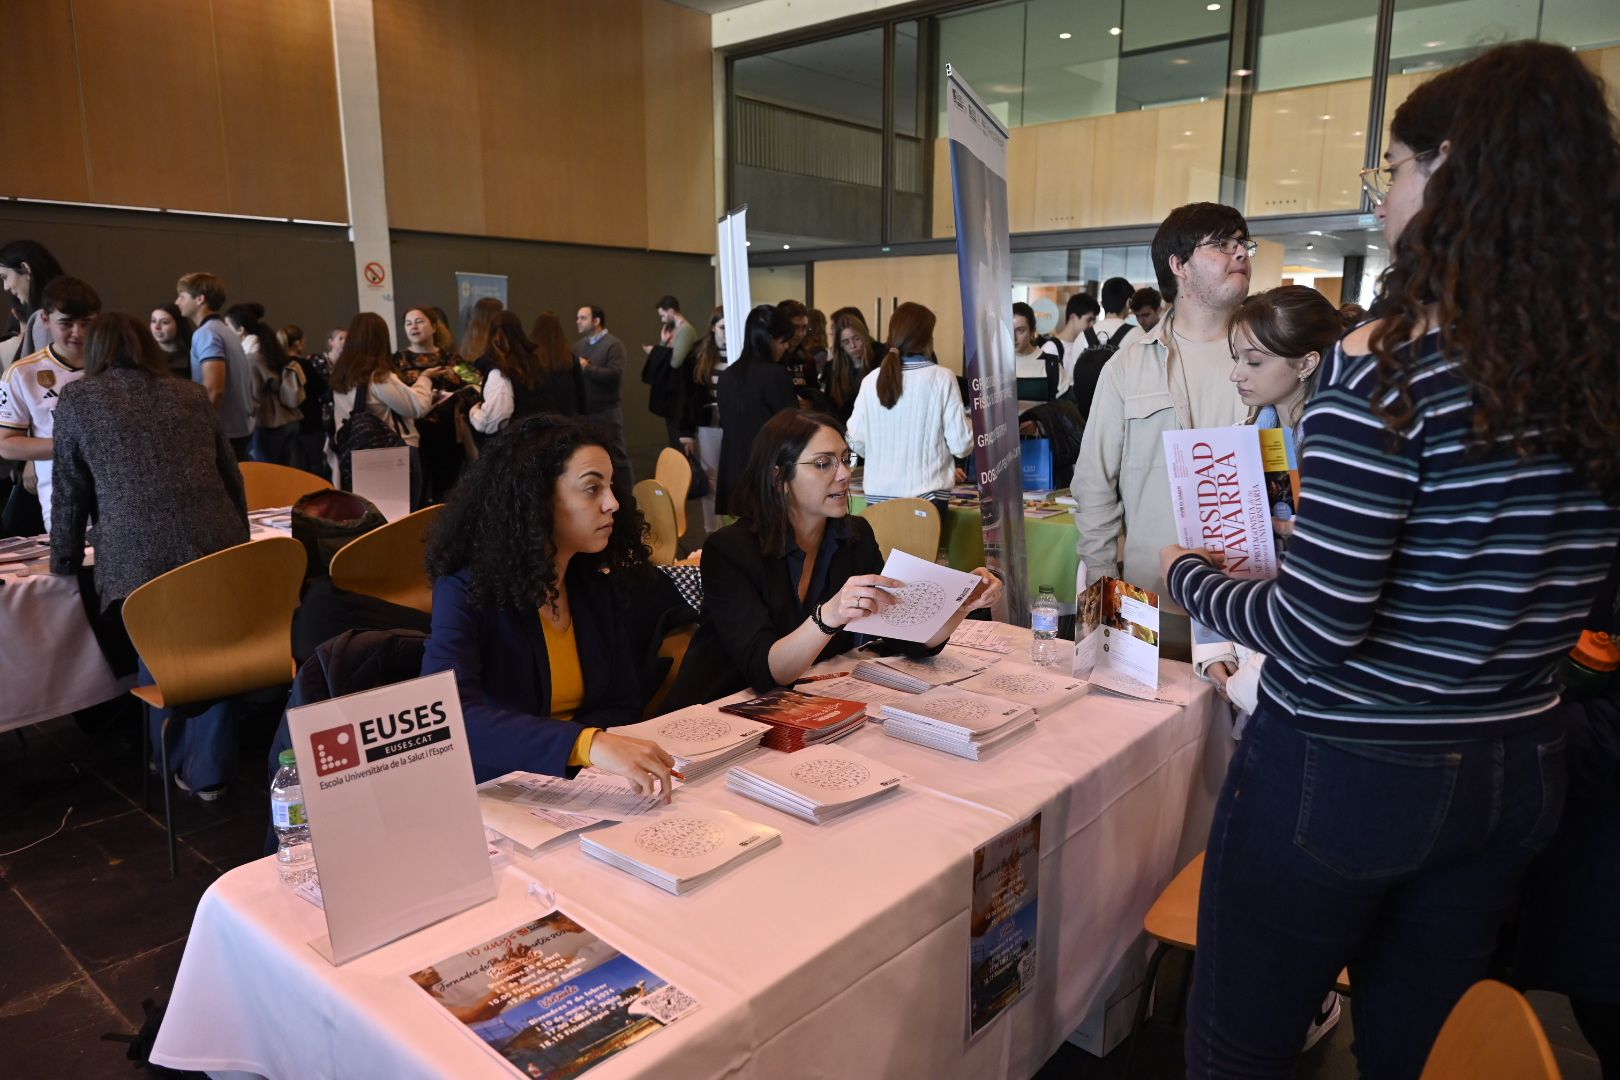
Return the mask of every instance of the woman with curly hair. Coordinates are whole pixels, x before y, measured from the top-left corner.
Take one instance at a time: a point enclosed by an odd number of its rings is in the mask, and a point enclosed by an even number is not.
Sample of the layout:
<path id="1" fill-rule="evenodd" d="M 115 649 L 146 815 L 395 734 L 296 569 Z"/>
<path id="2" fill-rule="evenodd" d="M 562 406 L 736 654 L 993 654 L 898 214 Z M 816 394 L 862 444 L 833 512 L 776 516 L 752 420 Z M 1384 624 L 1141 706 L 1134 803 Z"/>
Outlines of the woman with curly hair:
<path id="1" fill-rule="evenodd" d="M 615 497 L 609 451 L 599 433 L 575 420 L 541 414 L 510 427 L 467 469 L 429 535 L 426 564 L 434 589 L 431 627 L 422 672 L 455 671 L 476 775 L 480 782 L 517 769 L 560 776 L 587 764 L 626 777 L 647 794 L 669 794 L 673 758 L 656 744 L 605 730 L 640 721 L 639 686 L 615 581 L 646 566 L 641 514 Z"/>
<path id="2" fill-rule="evenodd" d="M 1418 87 L 1394 114 L 1382 183 L 1370 184 L 1394 255 L 1379 290 L 1378 319 L 1349 334 L 1325 361 L 1303 423 L 1302 489 L 1287 561 L 1274 581 L 1227 579 L 1204 553 L 1168 547 L 1161 556 L 1170 594 L 1200 623 L 1267 655 L 1256 709 L 1218 799 L 1203 870 L 1186 1063 L 1188 1076 L 1287 1077 L 1320 1001 L 1348 965 L 1360 1072 L 1382 1078 L 1416 1077 L 1449 1010 L 1486 969 L 1529 863 L 1557 829 L 1566 790 L 1565 714 L 1553 670 L 1576 640 L 1620 538 L 1620 382 L 1613 366 L 1620 353 L 1620 146 L 1600 83 L 1569 49 L 1524 41 L 1499 47 Z"/>

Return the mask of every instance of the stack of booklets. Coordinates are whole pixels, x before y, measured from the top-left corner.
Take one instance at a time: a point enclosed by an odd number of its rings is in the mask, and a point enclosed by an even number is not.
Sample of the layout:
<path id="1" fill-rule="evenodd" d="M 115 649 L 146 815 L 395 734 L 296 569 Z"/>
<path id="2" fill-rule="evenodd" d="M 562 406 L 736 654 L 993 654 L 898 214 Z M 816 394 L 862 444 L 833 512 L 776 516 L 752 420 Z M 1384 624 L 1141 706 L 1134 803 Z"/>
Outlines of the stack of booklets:
<path id="1" fill-rule="evenodd" d="M 624 820 L 651 812 L 663 803 L 660 795 L 644 796 L 624 778 L 608 774 L 592 775 L 596 770 L 584 770 L 572 780 L 520 771 L 509 773 L 477 786 L 479 808 L 486 827 L 511 841 L 524 854 L 532 856 L 556 839 L 608 820 Z"/>
<path id="2" fill-rule="evenodd" d="M 1064 668 L 1038 666 L 1009 659 L 1000 663 L 990 670 L 957 684 L 960 689 L 1031 706 L 1041 718 L 1047 716 L 1082 695 L 1087 689 L 1086 679 L 1074 677 Z"/>
<path id="3" fill-rule="evenodd" d="M 862 702 L 815 696 L 784 688 L 779 688 L 757 697 L 721 706 L 719 711 L 769 725 L 770 729 L 763 738 L 762 744 L 766 748 L 793 753 L 807 746 L 830 741 L 849 733 L 865 721 L 867 707 Z"/>
<path id="4" fill-rule="evenodd" d="M 819 825 L 898 791 L 907 774 L 842 747 L 815 746 L 793 755 L 771 755 L 729 769 L 727 783 L 728 789 L 787 813 Z"/>
<path id="5" fill-rule="evenodd" d="M 581 851 L 675 895 L 684 894 L 731 867 L 755 857 L 781 843 L 779 830 L 706 805 L 686 795 L 662 812 L 582 835 L 580 841 Z"/>
<path id="6" fill-rule="evenodd" d="M 1036 720 L 1035 710 L 1026 705 L 950 687 L 936 687 L 903 703 L 882 706 L 885 716 L 884 730 L 889 736 L 975 760 L 1033 727 Z"/>
<path id="7" fill-rule="evenodd" d="M 771 731 L 770 725 L 736 716 L 729 716 L 710 705 L 695 705 L 644 722 L 612 728 L 613 733 L 653 741 L 676 759 L 675 768 L 687 783 L 723 769 L 758 749 L 762 738 Z"/>
<path id="8" fill-rule="evenodd" d="M 912 658 L 895 656 L 859 662 L 854 670 L 855 677 L 897 690 L 919 694 L 933 687 L 957 682 L 979 674 L 991 667 L 996 661 L 975 650 L 947 644 L 940 653 L 932 657 Z"/>

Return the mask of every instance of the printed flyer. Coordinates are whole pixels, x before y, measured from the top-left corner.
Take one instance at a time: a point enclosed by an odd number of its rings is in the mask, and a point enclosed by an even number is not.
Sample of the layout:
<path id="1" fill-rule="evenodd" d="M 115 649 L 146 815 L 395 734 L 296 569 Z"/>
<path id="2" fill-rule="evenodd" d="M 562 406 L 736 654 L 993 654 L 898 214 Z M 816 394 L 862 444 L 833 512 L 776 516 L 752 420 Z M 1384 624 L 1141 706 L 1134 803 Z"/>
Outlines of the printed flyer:
<path id="1" fill-rule="evenodd" d="M 1110 691 L 1153 701 L 1159 695 L 1159 595 L 1115 578 L 1104 577 L 1077 592 L 1076 647 L 1071 674 Z M 1079 583 L 1083 583 L 1084 566 L 1082 562 Z"/>
<path id="2" fill-rule="evenodd" d="M 579 1074 L 691 1012 L 699 1002 L 613 948 L 560 911 L 548 915 L 413 973 L 410 978 L 447 1012 L 526 1077 L 562 1080 Z"/>
<path id="3" fill-rule="evenodd" d="M 973 896 L 970 926 L 968 1020 L 968 1038 L 972 1039 L 1034 984 L 1037 971 L 1038 937 L 1038 890 L 1041 814 L 1036 815 L 975 850 L 973 860 Z"/>

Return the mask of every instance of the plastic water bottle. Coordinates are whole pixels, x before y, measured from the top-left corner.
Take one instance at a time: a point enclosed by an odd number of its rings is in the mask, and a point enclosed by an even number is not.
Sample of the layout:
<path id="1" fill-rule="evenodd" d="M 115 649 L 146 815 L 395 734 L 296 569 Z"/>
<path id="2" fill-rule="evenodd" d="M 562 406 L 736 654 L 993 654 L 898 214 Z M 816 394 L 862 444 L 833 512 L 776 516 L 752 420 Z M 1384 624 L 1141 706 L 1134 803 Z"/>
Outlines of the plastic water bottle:
<path id="1" fill-rule="evenodd" d="M 270 789 L 272 821 L 278 838 L 277 862 L 281 884 L 296 887 L 314 877 L 316 870 L 308 823 L 294 751 L 289 749 L 280 752 L 278 769 Z"/>
<path id="2" fill-rule="evenodd" d="M 1058 666 L 1061 662 L 1062 641 L 1057 636 L 1060 611 L 1053 587 L 1042 585 L 1031 609 L 1031 622 L 1033 633 L 1031 648 L 1031 662 L 1043 666 Z"/>

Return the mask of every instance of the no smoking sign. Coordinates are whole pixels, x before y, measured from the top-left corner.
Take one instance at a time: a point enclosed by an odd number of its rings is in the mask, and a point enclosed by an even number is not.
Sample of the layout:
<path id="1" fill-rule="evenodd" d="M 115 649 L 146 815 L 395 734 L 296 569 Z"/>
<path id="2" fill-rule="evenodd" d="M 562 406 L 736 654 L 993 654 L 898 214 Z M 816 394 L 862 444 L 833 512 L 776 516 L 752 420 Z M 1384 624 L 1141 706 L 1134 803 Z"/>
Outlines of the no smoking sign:
<path id="1" fill-rule="evenodd" d="M 386 282 L 387 272 L 381 263 L 372 260 L 363 267 L 363 275 L 368 285 L 379 288 Z"/>

